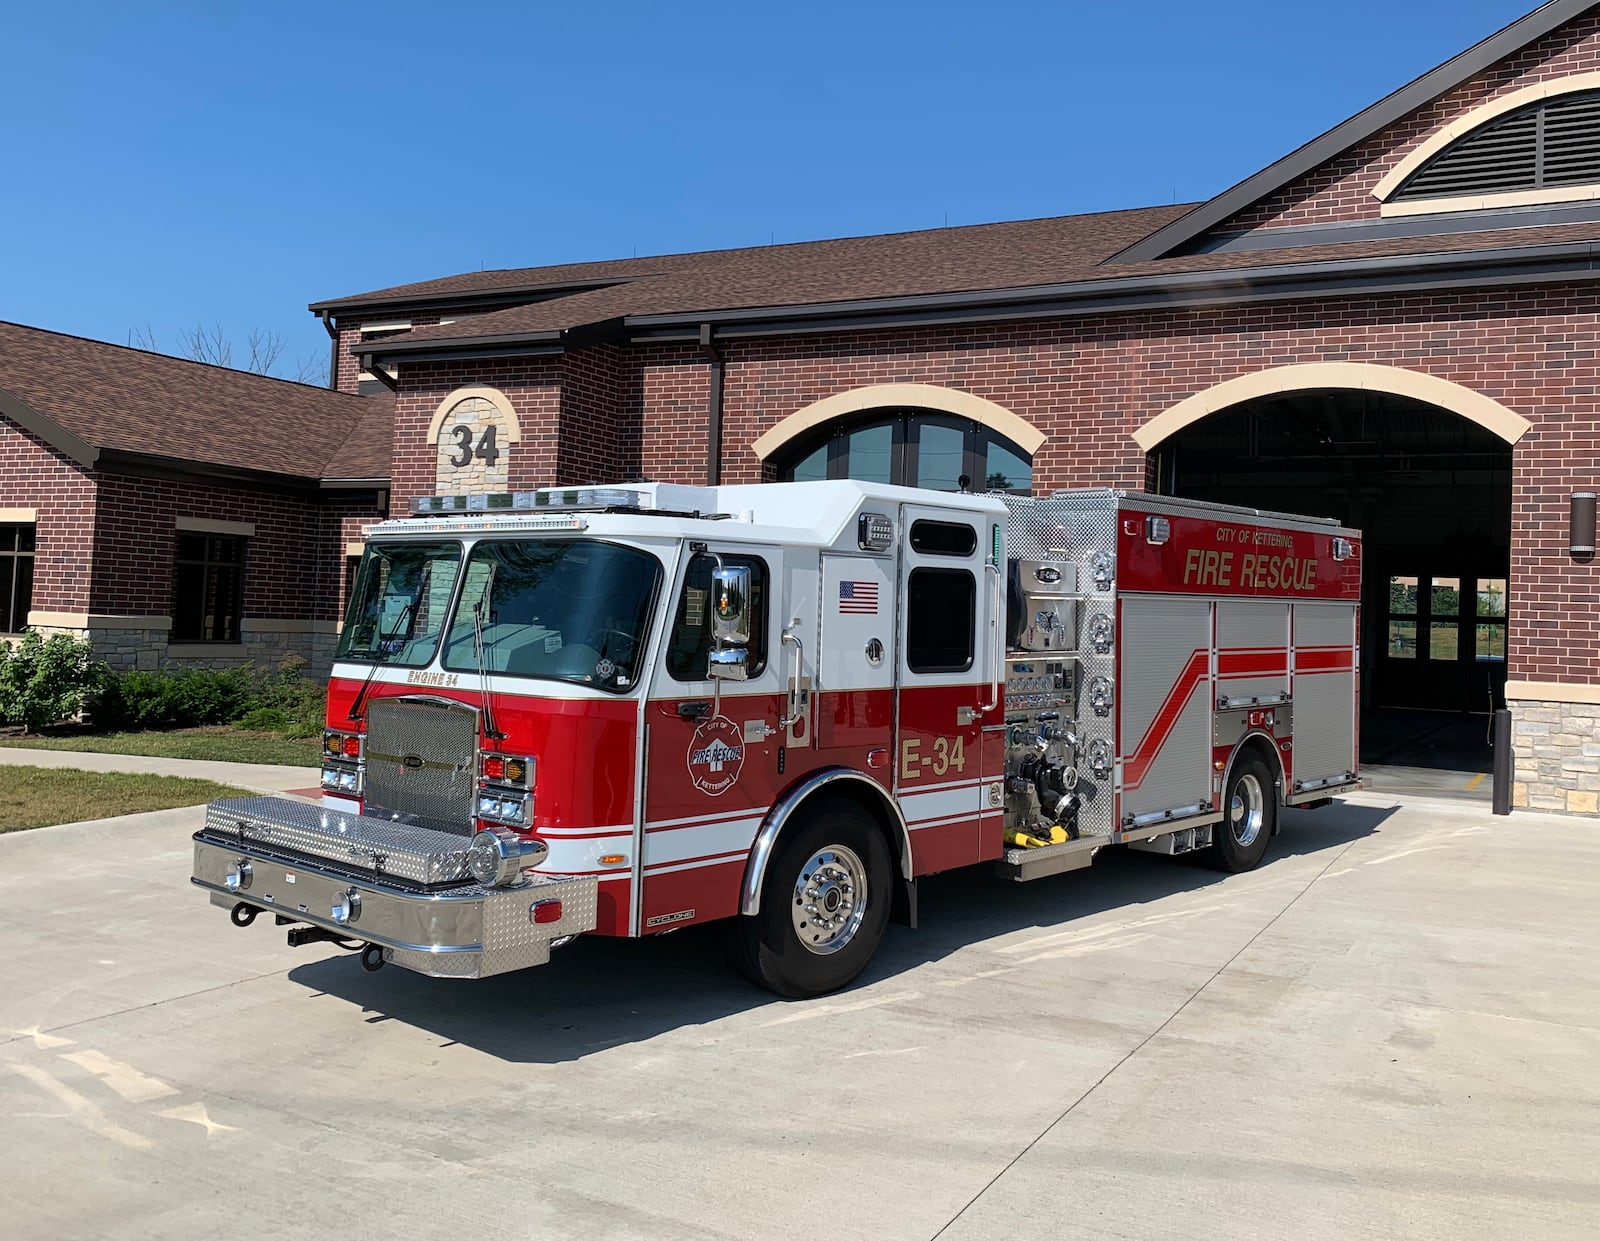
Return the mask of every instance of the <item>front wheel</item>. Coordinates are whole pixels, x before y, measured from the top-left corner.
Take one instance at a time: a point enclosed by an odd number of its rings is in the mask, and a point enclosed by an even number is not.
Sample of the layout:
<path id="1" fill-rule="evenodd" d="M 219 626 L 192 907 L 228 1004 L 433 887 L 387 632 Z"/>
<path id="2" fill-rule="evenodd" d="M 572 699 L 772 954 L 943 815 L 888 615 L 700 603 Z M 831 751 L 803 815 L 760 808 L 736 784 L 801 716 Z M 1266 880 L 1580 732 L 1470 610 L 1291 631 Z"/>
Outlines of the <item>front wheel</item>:
<path id="1" fill-rule="evenodd" d="M 1232 873 L 1241 873 L 1255 869 L 1261 862 L 1276 825 L 1277 805 L 1274 784 L 1266 765 L 1258 756 L 1251 755 L 1240 758 L 1232 770 L 1223 801 L 1224 820 L 1214 828 L 1217 837 L 1214 849 L 1214 861 L 1219 868 Z"/>
<path id="2" fill-rule="evenodd" d="M 788 998 L 804 998 L 836 990 L 848 984 L 866 967 L 883 936 L 890 908 L 890 858 L 883 836 L 866 812 L 848 799 L 828 798 L 803 811 L 804 819 L 784 833 L 764 880 L 760 913 L 739 919 L 734 930 L 734 959 L 741 972 L 753 982 Z"/>

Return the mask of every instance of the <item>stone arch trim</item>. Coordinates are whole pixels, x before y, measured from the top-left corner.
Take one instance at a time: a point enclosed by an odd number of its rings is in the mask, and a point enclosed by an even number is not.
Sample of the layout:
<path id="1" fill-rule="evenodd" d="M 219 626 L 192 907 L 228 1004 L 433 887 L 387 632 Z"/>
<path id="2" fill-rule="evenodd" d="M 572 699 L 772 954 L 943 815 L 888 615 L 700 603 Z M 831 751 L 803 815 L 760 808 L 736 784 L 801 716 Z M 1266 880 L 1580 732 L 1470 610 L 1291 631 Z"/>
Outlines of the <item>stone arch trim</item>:
<path id="1" fill-rule="evenodd" d="M 431 446 L 435 443 L 446 418 L 453 409 L 464 401 L 475 398 L 487 401 L 494 406 L 504 421 L 507 441 L 513 444 L 520 443 L 520 424 L 514 408 L 508 398 L 498 390 L 485 386 L 467 386 L 452 390 L 439 405 L 431 419 L 425 442 Z"/>
<path id="2" fill-rule="evenodd" d="M 1504 115 L 1545 99 L 1583 91 L 1600 89 L 1600 72 L 1588 72 L 1533 84 L 1487 102 L 1461 116 L 1438 130 L 1397 164 L 1372 190 L 1373 197 L 1386 204 L 1403 183 L 1425 163 L 1457 140 Z M 1566 187 L 1561 200 L 1584 197 L 1580 187 Z M 1456 209 L 1439 203 L 1454 200 L 1441 200 L 1432 205 L 1432 211 Z"/>
<path id="3" fill-rule="evenodd" d="M 1456 383 L 1415 371 L 1375 364 L 1347 363 L 1319 363 L 1281 367 L 1241 376 L 1195 394 L 1152 419 L 1136 430 L 1132 437 L 1141 450 L 1147 453 L 1180 431 L 1211 414 L 1260 397 L 1324 389 L 1365 390 L 1416 399 L 1460 415 L 1514 446 L 1531 428 L 1531 422 L 1492 399 Z"/>
<path id="4" fill-rule="evenodd" d="M 865 386 L 830 396 L 793 412 L 754 441 L 752 451 L 764 462 L 813 429 L 840 418 L 881 408 L 914 407 L 971 419 L 1008 438 L 1032 458 L 1048 437 L 1033 425 L 1001 405 L 958 389 L 931 384 L 896 383 Z"/>

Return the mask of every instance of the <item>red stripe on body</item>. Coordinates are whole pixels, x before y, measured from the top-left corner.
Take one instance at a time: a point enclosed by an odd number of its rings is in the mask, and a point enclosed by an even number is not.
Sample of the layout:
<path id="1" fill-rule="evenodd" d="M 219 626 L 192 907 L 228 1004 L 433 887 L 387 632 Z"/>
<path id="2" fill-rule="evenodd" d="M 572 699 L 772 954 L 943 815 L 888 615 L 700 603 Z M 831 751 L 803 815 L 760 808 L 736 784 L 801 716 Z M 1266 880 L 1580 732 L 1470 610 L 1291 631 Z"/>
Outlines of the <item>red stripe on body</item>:
<path id="1" fill-rule="evenodd" d="M 1124 760 L 1124 789 L 1133 789 L 1140 786 L 1171 733 L 1196 688 L 1209 677 L 1209 656 L 1207 651 L 1197 648 L 1190 657 L 1132 755 Z"/>

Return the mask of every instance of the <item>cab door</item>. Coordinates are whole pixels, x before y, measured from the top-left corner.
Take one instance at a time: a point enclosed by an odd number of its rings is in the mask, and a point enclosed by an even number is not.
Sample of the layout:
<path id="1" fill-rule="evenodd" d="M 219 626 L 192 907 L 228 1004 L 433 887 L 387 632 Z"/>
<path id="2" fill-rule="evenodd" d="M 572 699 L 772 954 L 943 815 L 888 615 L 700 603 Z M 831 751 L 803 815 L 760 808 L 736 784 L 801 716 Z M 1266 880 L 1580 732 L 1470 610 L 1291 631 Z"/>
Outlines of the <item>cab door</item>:
<path id="1" fill-rule="evenodd" d="M 907 505 L 903 506 L 897 663 L 898 709 L 897 745 L 894 754 L 894 786 L 911 833 L 914 868 L 921 875 L 1000 856 L 1000 811 L 993 811 L 994 830 L 986 832 L 981 817 L 988 810 L 982 730 L 985 722 L 999 722 L 996 633 L 996 568 L 989 564 L 995 519 L 985 514 Z"/>
<path id="2" fill-rule="evenodd" d="M 785 734 L 780 728 L 786 696 L 783 674 L 790 661 L 781 639 L 781 612 L 774 602 L 783 581 L 783 552 L 776 548 L 712 545 L 702 552 L 686 553 L 666 609 L 667 627 L 645 711 L 645 763 L 644 822 L 635 874 L 640 888 L 636 933 L 647 934 L 735 914 L 748 854 L 759 826 L 779 791 Z M 715 599 L 712 572 L 719 564 L 750 569 L 750 629 L 745 680 L 711 680 L 708 675 Z"/>

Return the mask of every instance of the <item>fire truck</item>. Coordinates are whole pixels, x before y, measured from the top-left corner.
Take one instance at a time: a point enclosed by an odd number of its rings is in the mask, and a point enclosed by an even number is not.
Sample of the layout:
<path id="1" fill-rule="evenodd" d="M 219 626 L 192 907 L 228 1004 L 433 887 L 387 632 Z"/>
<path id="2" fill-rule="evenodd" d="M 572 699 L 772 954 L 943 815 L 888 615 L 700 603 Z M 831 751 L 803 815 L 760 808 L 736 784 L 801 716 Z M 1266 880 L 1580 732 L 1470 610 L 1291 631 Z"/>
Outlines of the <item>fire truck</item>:
<path id="1" fill-rule="evenodd" d="M 1330 521 L 1112 490 L 1072 490 L 1041 498 L 943 493 L 839 480 L 704 488 L 658 484 L 432 497 L 370 531 L 336 652 L 327 698 L 320 803 L 263 797 L 213 802 L 194 841 L 193 881 L 241 927 L 269 913 L 294 945 L 329 940 L 357 952 L 369 970 L 391 963 L 437 977 L 478 978 L 541 964 L 578 934 L 641 937 L 723 919 L 731 927 L 734 960 L 749 978 L 787 997 L 813 996 L 847 985 L 867 964 L 892 918 L 915 927 L 920 877 L 984 863 L 1016 882 L 1077 870 L 1114 844 L 1173 855 L 1203 852 L 1226 872 L 1258 866 L 1287 806 L 1315 807 L 1356 786 L 1361 536 Z"/>

